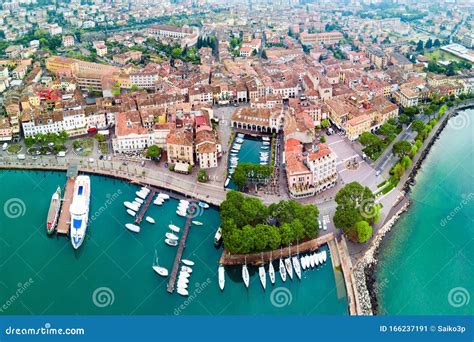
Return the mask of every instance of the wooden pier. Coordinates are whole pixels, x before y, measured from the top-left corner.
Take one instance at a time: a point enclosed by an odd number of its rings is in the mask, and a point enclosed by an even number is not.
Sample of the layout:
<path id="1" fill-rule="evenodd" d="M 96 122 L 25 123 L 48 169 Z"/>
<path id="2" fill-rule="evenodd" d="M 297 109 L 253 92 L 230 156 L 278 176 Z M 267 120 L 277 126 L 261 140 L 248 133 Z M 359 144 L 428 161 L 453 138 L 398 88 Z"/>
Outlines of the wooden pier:
<path id="1" fill-rule="evenodd" d="M 57 234 L 67 235 L 69 232 L 71 218 L 70 209 L 72 202 L 74 194 L 74 185 L 76 177 L 78 173 L 77 165 L 69 165 L 67 171 L 67 180 L 62 201 L 61 210 L 56 230 Z"/>
<path id="2" fill-rule="evenodd" d="M 145 215 L 156 193 L 155 189 L 150 189 L 150 191 L 147 197 L 146 196 L 146 200 L 142 206 L 140 210 L 140 211 L 136 217 L 135 222 L 137 224 L 141 223 L 142 220 L 144 215 Z"/>
<path id="3" fill-rule="evenodd" d="M 190 212 L 187 217 L 186 223 L 181 237 L 173 266 L 172 273 L 171 271 L 170 279 L 168 283 L 167 290 L 169 293 L 173 293 L 176 280 L 179 269 L 180 264 L 185 245 L 189 230 L 191 226 L 191 222 L 193 217 L 193 212 Z"/>

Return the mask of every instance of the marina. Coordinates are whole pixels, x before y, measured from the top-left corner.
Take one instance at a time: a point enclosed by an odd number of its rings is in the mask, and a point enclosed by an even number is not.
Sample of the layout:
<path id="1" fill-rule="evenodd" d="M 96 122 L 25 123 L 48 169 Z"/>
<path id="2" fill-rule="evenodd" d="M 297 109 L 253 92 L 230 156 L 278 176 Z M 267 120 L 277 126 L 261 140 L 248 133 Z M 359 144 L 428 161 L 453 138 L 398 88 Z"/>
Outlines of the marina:
<path id="1" fill-rule="evenodd" d="M 181 229 L 177 234 L 181 242 L 187 218 L 180 217 L 174 212 L 183 196 L 177 195 L 164 202 L 162 206 L 153 205 L 148 208 L 146 215 L 155 218 L 155 225 L 143 220 L 139 235 L 129 231 L 123 226 L 132 221 L 122 202 L 133 200 L 140 186 L 110 178 L 91 176 L 92 193 L 89 226 L 86 240 L 79 250 L 74 251 L 66 239 L 47 238 L 44 224 L 50 201 L 40 196 L 43 192 L 51 195 L 65 179 L 65 172 L 5 171 L 1 176 L 13 186 L 0 195 L 1 199 L 20 197 L 25 203 L 28 214 L 16 219 L 18 223 L 28 227 L 42 226 L 40 235 L 33 228 L 30 233 L 9 228 L 0 231 L 0 237 L 8 241 L 10 246 L 2 245 L 2 251 L 12 257 L 2 259 L 4 271 L 12 275 L 5 281 L 6 295 L 16 288 L 18 282 L 29 277 L 31 272 L 15 254 L 15 250 L 24 258 L 28 259 L 31 266 L 37 273 L 34 285 L 23 295 L 31 312 L 49 314 L 154 314 L 173 315 L 177 314 L 194 315 L 225 314 L 348 314 L 345 293 L 334 290 L 342 284 L 340 276 L 336 276 L 329 262 L 311 272 L 303 272 L 301 281 L 282 282 L 278 274 L 274 285 L 267 274 L 266 292 L 262 290 L 257 269 L 249 261 L 248 270 L 249 287 L 244 286 L 241 266 L 224 265 L 225 289 L 220 290 L 218 268 L 222 249 L 214 248 L 214 235 L 220 225 L 219 211 L 213 207 L 200 211 L 193 219 L 204 223 L 189 230 L 183 251 L 173 294 L 167 293 L 167 287 L 176 258 L 178 247 L 169 247 L 163 242 L 170 225 Z M 190 298 L 199 292 L 199 300 L 191 303 L 182 311 L 178 308 L 186 298 L 177 293 L 178 277 L 183 265 L 191 267 L 193 271 L 189 277 L 179 278 L 180 284 L 188 281 L 187 291 Z M 114 304 L 103 308 L 95 306 L 91 299 L 94 290 L 102 287 L 110 288 L 116 298 Z M 281 286 L 291 291 L 293 298 L 292 304 L 279 309 L 272 305 L 270 299 L 271 291 Z M 152 269 L 155 249 L 159 257 L 159 266 L 169 270 L 169 275 L 165 278 Z M 8 309 L 7 314 L 31 314 L 17 301 Z M 42 190 L 21 197 L 13 190 L 20 185 Z M 58 290 L 53 292 L 46 291 L 52 282 L 63 284 Z M 191 261 L 196 265 L 186 265 L 184 260 Z M 55 267 L 47 267 L 48 262 L 54 262 Z M 267 264 L 269 258 L 263 254 Z"/>

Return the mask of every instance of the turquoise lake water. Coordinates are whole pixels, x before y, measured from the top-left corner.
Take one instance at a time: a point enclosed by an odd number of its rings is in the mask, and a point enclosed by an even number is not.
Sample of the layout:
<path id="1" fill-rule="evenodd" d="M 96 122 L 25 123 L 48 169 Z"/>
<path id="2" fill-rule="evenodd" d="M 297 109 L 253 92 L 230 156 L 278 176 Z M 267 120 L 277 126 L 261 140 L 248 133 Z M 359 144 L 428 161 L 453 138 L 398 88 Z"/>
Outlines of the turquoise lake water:
<path id="1" fill-rule="evenodd" d="M 132 221 L 126 212 L 122 202 L 133 200 L 138 187 L 125 182 L 105 177 L 91 176 L 91 199 L 90 222 L 87 233 L 87 239 L 78 251 L 74 251 L 69 241 L 64 237 L 47 237 L 45 229 L 45 221 L 51 195 L 58 185 L 64 186 L 66 179 L 65 173 L 59 172 L 24 171 L 0 171 L 0 210 L 0 310 L 0 314 L 79 314 L 106 315 L 110 314 L 207 315 L 257 315 L 261 314 L 286 315 L 347 314 L 347 302 L 338 273 L 338 288 L 329 258 L 325 265 L 315 270 L 304 272 L 302 281 L 294 280 L 282 284 L 277 274 L 277 284 L 271 285 L 268 278 L 266 292 L 262 289 L 256 269 L 251 269 L 251 284 L 248 290 L 243 286 L 240 267 L 226 268 L 226 283 L 224 291 L 219 290 L 217 276 L 217 268 L 221 251 L 214 248 L 213 241 L 215 232 L 220 223 L 219 212 L 213 208 L 205 210 L 196 220 L 203 222 L 204 226 L 193 226 L 190 231 L 183 256 L 195 262 L 189 285 L 190 296 L 186 298 L 166 291 L 167 279 L 160 277 L 151 269 L 155 250 L 159 257 L 159 264 L 170 270 L 177 250 L 164 244 L 164 235 L 170 223 L 183 227 L 185 219 L 175 214 L 177 200 L 170 200 L 161 207 L 151 205 L 147 214 L 156 220 L 155 226 L 143 221 L 139 235 L 126 230 L 123 225 Z"/>
<path id="2" fill-rule="evenodd" d="M 379 295 L 380 312 L 384 314 L 397 315 L 439 314 L 458 315 L 474 314 L 474 151 L 474 110 L 470 109 L 461 113 L 450 121 L 431 150 L 416 178 L 416 183 L 410 196 L 412 205 L 395 226 L 382 245 L 379 265 L 377 271 L 377 291 Z"/>

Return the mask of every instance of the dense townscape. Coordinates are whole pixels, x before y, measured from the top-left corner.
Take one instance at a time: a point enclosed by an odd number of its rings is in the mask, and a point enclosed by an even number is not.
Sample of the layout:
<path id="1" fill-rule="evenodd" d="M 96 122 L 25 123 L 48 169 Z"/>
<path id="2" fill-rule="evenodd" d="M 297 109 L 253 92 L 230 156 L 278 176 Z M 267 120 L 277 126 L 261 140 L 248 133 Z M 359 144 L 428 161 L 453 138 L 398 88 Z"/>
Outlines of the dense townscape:
<path id="1" fill-rule="evenodd" d="M 220 223 L 215 236 L 216 246 L 225 245 L 219 264 L 219 281 L 224 278 L 223 265 L 243 265 L 243 279 L 248 283 L 247 263 L 259 266 L 260 278 L 265 289 L 266 271 L 261 264 L 269 263 L 270 280 L 275 281 L 272 261 L 280 259 L 279 273 L 294 272 L 301 280 L 300 272 L 326 262 L 326 250 L 315 251 L 327 243 L 334 268 L 343 271 L 350 314 L 372 314 L 370 299 L 359 294 L 366 290 L 364 269 L 358 268 L 353 278 L 351 260 L 359 259 L 383 224 L 399 214 L 406 191 L 427 150 L 455 110 L 472 103 L 474 96 L 474 4 L 468 1 L 348 0 L 162 0 L 7 0 L 0 3 L 0 163 L 5 167 L 60 170 L 72 169 L 117 177 L 144 186 L 137 193 L 137 202 L 124 202 L 128 212 L 139 225 L 150 203 L 160 206 L 171 196 L 180 201 L 175 214 L 187 218 L 184 239 L 190 226 L 204 224 L 189 215 L 189 205 L 202 212 L 211 205 L 219 206 Z M 80 236 L 69 235 L 76 250 L 83 242 L 88 218 L 73 203 L 67 223 L 83 230 Z M 178 250 L 168 292 L 172 293 L 184 247 L 176 236 L 181 229 L 172 223 L 165 242 Z M 70 187 L 79 186 L 81 196 L 90 194 L 90 179 L 82 174 Z M 153 269 L 161 276 L 169 276 L 156 262 Z M 141 227 L 131 224 L 126 228 L 138 234 Z M 154 219 L 148 216 L 144 220 L 154 225 Z M 193 262 L 181 267 L 188 271 Z M 300 253 L 311 253 L 298 259 Z M 71 228 L 63 224 L 65 233 Z"/>

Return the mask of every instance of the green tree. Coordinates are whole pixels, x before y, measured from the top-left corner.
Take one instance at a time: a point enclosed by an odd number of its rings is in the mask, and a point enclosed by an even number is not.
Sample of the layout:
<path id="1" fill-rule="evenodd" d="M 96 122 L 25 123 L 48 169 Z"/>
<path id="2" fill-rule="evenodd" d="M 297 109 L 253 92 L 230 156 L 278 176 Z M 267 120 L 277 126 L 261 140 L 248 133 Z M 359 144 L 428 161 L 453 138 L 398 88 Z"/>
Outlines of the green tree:
<path id="1" fill-rule="evenodd" d="M 208 178 L 207 173 L 205 169 L 200 169 L 198 172 L 197 178 L 198 176 L 198 181 L 202 183 L 207 182 Z"/>
<path id="2" fill-rule="evenodd" d="M 160 158 L 161 154 L 161 149 L 159 146 L 155 145 L 150 145 L 152 146 L 149 146 L 146 152 L 146 156 L 150 158 L 155 160 Z"/>
<path id="3" fill-rule="evenodd" d="M 373 145 L 379 143 L 381 140 L 378 136 L 372 133 L 368 132 L 364 132 L 360 135 L 359 140 L 359 141 L 362 145 L 367 146 Z"/>
<path id="4" fill-rule="evenodd" d="M 372 228 L 367 221 L 360 221 L 355 224 L 355 229 L 357 233 L 357 239 L 359 243 L 364 243 L 368 241 L 372 235 Z"/>
<path id="5" fill-rule="evenodd" d="M 416 51 L 420 52 L 423 51 L 423 41 L 421 40 L 419 40 L 417 44 Z"/>
<path id="6" fill-rule="evenodd" d="M 402 158 L 410 153 L 412 146 L 410 142 L 403 140 L 398 142 L 397 142 L 393 145 L 393 149 L 392 150 L 393 154 L 399 157 L 400 158 Z"/>
<path id="7" fill-rule="evenodd" d="M 323 119 L 321 122 L 321 127 L 325 129 L 329 127 L 330 127 L 330 121 L 327 119 Z"/>
<path id="8" fill-rule="evenodd" d="M 430 37 L 426 42 L 425 46 L 427 49 L 431 49 L 433 45 L 432 39 Z"/>
<path id="9" fill-rule="evenodd" d="M 440 47 L 441 45 L 440 41 L 439 39 L 435 39 L 433 46 L 436 48 Z"/>
<path id="10" fill-rule="evenodd" d="M 413 130 L 419 133 L 423 131 L 425 128 L 426 127 L 424 122 L 421 120 L 415 120 L 412 122 L 412 126 L 411 126 Z"/>
<path id="11" fill-rule="evenodd" d="M 241 190 L 244 188 L 248 181 L 248 178 L 246 174 L 244 169 L 240 168 L 237 167 L 235 171 L 231 176 L 232 180 L 239 190 Z"/>
<path id="12" fill-rule="evenodd" d="M 288 245 L 293 241 L 295 240 L 294 234 L 291 226 L 289 223 L 285 223 L 280 227 L 280 231 L 281 241 L 283 245 Z"/>

